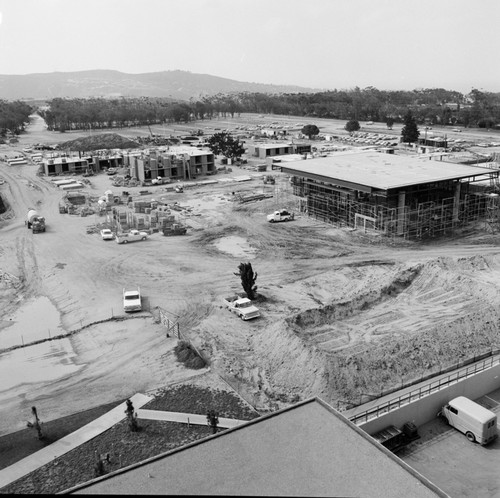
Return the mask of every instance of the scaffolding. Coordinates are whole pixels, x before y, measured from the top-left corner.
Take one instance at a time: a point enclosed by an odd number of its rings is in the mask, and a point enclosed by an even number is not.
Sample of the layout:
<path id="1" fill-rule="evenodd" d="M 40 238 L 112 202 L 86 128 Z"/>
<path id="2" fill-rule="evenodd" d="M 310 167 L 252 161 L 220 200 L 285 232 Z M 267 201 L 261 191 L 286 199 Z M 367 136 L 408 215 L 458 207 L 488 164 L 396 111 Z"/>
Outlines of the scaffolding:
<path id="1" fill-rule="evenodd" d="M 417 186 L 406 195 L 405 206 L 398 206 L 397 196 L 388 197 L 372 195 L 299 177 L 292 177 L 293 194 L 301 199 L 299 206 L 300 210 L 312 217 L 339 227 L 348 227 L 366 232 L 377 232 L 388 237 L 414 240 L 452 235 L 454 231 L 476 221 L 489 220 L 487 227 L 491 230 L 500 228 L 500 197 L 491 197 L 491 185 L 473 185 L 466 182 L 460 182 L 459 195 L 449 195 L 454 192 L 457 183 L 442 183 Z"/>
<path id="2" fill-rule="evenodd" d="M 487 198 L 487 202 L 486 209 L 487 213 L 485 221 L 485 229 L 492 233 L 497 233 L 500 227 L 500 196 L 495 193 L 490 193 Z"/>

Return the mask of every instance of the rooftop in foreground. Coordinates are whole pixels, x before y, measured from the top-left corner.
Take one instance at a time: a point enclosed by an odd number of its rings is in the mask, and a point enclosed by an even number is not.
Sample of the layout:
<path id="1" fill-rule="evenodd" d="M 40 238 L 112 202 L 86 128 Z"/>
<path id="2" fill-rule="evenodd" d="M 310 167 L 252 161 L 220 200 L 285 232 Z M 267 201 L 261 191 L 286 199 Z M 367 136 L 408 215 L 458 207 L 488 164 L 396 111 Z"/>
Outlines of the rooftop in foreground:
<path id="1" fill-rule="evenodd" d="M 79 494 L 185 494 L 197 495 L 352 496 L 398 498 L 402 496 L 423 497 L 446 496 L 443 492 L 388 451 L 327 404 L 314 398 L 209 437 L 74 488 L 67 492 Z"/>

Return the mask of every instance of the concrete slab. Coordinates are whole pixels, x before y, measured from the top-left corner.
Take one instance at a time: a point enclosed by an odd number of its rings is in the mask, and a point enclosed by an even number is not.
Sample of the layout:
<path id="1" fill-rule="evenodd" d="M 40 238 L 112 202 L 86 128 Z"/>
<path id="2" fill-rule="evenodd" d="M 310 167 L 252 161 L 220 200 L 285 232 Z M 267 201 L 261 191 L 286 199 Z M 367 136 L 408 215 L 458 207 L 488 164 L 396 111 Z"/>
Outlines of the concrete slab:
<path id="1" fill-rule="evenodd" d="M 122 403 L 97 419 L 74 432 L 57 441 L 50 445 L 4 469 L 0 470 L 0 489 L 55 459 L 106 431 L 125 418 L 126 403 Z M 130 398 L 136 411 L 154 398 L 138 393 Z"/>

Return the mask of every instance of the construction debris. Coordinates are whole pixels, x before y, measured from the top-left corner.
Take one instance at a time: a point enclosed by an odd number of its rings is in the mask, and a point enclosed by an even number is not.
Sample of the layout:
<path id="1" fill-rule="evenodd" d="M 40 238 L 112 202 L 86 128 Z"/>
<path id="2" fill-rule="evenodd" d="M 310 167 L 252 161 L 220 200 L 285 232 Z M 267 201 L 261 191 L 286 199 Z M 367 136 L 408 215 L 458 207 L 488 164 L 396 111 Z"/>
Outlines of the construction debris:
<path id="1" fill-rule="evenodd" d="M 268 194 L 260 193 L 262 194 L 257 194 L 245 195 L 245 196 L 238 194 L 235 195 L 235 200 L 240 203 L 244 203 L 263 200 L 267 198 L 272 198 L 273 196 L 272 194 Z"/>

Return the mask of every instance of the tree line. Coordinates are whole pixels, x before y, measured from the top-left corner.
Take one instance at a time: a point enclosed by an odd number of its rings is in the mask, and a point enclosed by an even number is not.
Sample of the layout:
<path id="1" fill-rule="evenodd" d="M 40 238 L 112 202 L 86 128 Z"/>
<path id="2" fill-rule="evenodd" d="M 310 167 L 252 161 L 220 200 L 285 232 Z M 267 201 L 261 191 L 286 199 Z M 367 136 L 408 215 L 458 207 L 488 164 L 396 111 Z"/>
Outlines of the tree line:
<path id="1" fill-rule="evenodd" d="M 8 102 L 4 100 L 0 100 L 0 136 L 5 137 L 9 131 L 14 134 L 19 135 L 24 130 L 27 123 L 29 123 L 29 117 L 35 110 L 29 105 L 21 101 Z"/>
<path id="2" fill-rule="evenodd" d="M 285 115 L 301 117 L 403 123 L 407 111 L 411 110 L 416 122 L 423 125 L 439 124 L 491 128 L 500 123 L 500 93 L 482 92 L 474 88 L 468 95 L 442 89 L 424 89 L 408 91 L 385 91 L 370 87 L 364 89 L 356 88 L 349 90 L 336 90 L 314 93 L 270 94 L 245 92 L 230 94 L 221 94 L 180 102 L 162 98 L 123 98 L 53 99 L 48 102 L 48 109 L 39 111 L 41 116 L 46 120 L 49 130 L 59 131 L 130 127 L 208 119 L 218 116 L 225 117 L 247 112 L 251 113 Z"/>
<path id="3" fill-rule="evenodd" d="M 500 93 L 482 92 L 476 89 L 467 94 L 441 89 L 426 89 L 407 91 L 384 91 L 371 87 L 363 89 L 357 87 L 351 90 L 335 90 L 308 94 L 302 93 L 273 95 L 254 93 L 246 93 L 227 97 L 226 108 L 236 107 L 239 112 L 249 112 L 347 120 L 387 122 L 388 121 L 403 123 L 406 112 L 410 109 L 417 123 L 429 125 L 437 124 L 446 125 L 458 125 L 469 127 L 491 128 L 500 123 Z"/>

